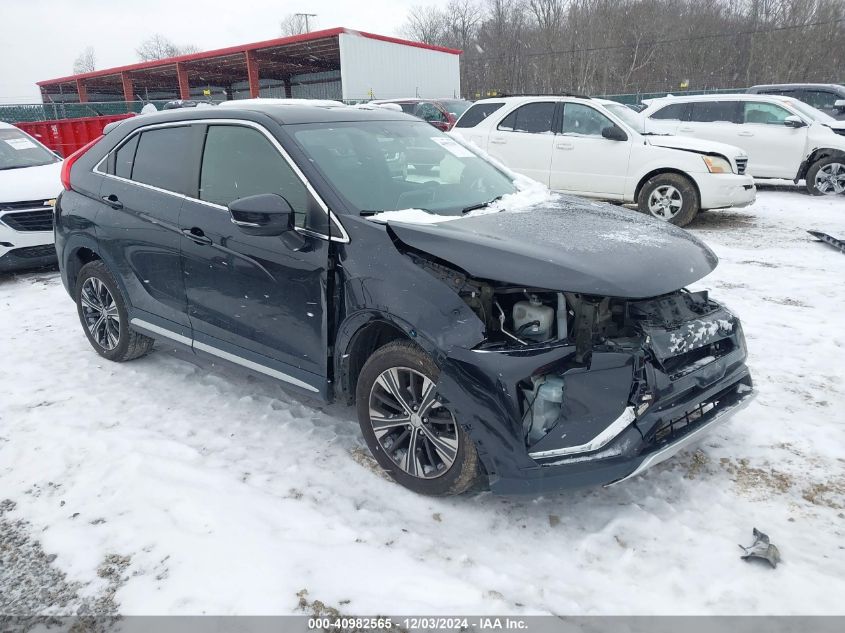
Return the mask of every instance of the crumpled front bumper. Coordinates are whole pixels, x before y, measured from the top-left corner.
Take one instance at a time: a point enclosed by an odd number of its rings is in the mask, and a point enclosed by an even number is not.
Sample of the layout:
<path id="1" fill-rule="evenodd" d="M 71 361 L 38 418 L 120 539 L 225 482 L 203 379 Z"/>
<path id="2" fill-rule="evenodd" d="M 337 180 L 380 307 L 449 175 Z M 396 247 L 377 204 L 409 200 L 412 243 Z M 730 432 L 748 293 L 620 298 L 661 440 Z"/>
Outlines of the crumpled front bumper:
<path id="1" fill-rule="evenodd" d="M 499 352 L 480 352 L 476 350 L 453 350 L 442 364 L 438 390 L 475 442 L 488 475 L 492 491 L 501 494 L 536 494 L 570 488 L 618 483 L 636 475 L 690 445 L 749 403 L 754 394 L 750 374 L 745 364 L 746 350 L 738 321 L 731 337 L 737 343 L 732 350 L 715 360 L 688 371 L 667 372 L 649 361 L 639 374 L 648 376 L 648 388 L 654 395 L 646 407 L 630 401 L 639 363 L 643 363 L 643 352 L 594 352 L 589 368 L 573 369 L 574 347 L 563 345 Z M 517 383 L 525 377 L 550 372 L 562 373 L 567 386 L 561 423 L 531 447 L 526 446 Z M 605 429 L 613 429 L 609 436 L 592 443 L 581 441 L 597 438 Z M 685 341 L 668 337 L 663 343 L 683 347 Z M 569 446 L 583 450 L 568 451 Z"/>

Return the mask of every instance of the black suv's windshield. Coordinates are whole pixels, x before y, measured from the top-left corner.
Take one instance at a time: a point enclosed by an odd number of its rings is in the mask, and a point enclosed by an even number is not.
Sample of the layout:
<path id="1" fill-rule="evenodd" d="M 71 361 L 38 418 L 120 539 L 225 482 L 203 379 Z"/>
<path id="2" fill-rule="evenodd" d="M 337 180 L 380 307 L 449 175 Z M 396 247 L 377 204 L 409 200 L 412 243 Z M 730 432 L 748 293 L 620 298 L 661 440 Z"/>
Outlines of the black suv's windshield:
<path id="1" fill-rule="evenodd" d="M 304 124 L 290 126 L 297 141 L 317 167 L 352 206 L 362 213 L 401 210 L 415 208 L 441 214 L 459 215 L 471 208 L 476 208 L 517 190 L 508 176 L 449 136 L 438 131 L 426 123 L 407 121 L 359 121 L 359 122 Z"/>
<path id="2" fill-rule="evenodd" d="M 19 130 L 15 129 L 0 129 L 0 170 L 14 169 L 44 165 L 56 162 L 59 160 L 56 156 L 34 141 L 28 136 Z"/>

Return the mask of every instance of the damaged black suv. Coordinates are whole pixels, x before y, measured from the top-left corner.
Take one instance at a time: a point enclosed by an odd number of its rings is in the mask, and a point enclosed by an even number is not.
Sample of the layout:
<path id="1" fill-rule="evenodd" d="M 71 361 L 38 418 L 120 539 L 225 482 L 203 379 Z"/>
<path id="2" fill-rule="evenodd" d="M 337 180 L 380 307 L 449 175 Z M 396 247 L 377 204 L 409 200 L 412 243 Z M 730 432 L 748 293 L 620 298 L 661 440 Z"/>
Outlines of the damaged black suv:
<path id="1" fill-rule="evenodd" d="M 126 361 L 148 353 L 158 338 L 275 378 L 307 396 L 355 404 L 363 435 L 377 462 L 402 485 L 424 494 L 454 494 L 486 486 L 502 494 L 621 482 L 677 452 L 748 401 L 753 391 L 739 319 L 704 293 L 683 289 L 713 270 L 718 260 L 706 246 L 681 229 L 603 204 L 538 192 L 450 137 L 407 115 L 382 109 L 276 104 L 260 100 L 227 107 L 141 116 L 114 125 L 100 141 L 64 162 L 64 191 L 56 205 L 56 243 L 64 285 L 75 301 L 85 334 L 96 351 L 109 360 Z"/>

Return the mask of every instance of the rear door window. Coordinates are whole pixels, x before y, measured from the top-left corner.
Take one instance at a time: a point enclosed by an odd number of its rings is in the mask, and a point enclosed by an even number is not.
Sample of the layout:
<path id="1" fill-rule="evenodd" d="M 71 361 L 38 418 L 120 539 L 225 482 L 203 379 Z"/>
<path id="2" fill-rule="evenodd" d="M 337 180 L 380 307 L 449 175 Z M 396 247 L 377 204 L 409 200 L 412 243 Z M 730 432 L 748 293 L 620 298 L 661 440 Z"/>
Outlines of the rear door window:
<path id="1" fill-rule="evenodd" d="M 508 131 L 534 133 L 551 133 L 556 102 L 538 102 L 524 105 L 518 108 L 503 119 L 497 128 L 501 131 Z"/>
<path id="2" fill-rule="evenodd" d="M 503 107 L 504 102 L 486 102 L 472 105 L 460 118 L 454 127 L 461 128 L 469 128 L 474 127 L 487 118 L 489 115 Z"/>
<path id="3" fill-rule="evenodd" d="M 259 194 L 278 194 L 287 199 L 296 214 L 297 226 L 305 226 L 308 212 L 309 196 L 305 186 L 284 158 L 264 134 L 253 128 L 233 125 L 211 125 L 207 130 L 200 176 L 199 199 L 226 207 L 236 199 Z"/>
<path id="4" fill-rule="evenodd" d="M 689 120 L 695 122 L 723 122 L 738 123 L 742 122 L 740 102 L 730 101 L 700 101 L 702 102 L 692 102 L 691 107 Z"/>
<path id="5" fill-rule="evenodd" d="M 157 187 L 165 190 L 187 195 L 191 169 L 190 162 L 191 128 L 187 126 L 154 129 L 141 133 L 137 146 L 131 172 L 131 180 Z"/>
<path id="6" fill-rule="evenodd" d="M 653 119 L 664 120 L 677 120 L 686 121 L 690 119 L 688 117 L 689 103 L 674 103 L 666 106 L 658 110 L 649 117 Z"/>

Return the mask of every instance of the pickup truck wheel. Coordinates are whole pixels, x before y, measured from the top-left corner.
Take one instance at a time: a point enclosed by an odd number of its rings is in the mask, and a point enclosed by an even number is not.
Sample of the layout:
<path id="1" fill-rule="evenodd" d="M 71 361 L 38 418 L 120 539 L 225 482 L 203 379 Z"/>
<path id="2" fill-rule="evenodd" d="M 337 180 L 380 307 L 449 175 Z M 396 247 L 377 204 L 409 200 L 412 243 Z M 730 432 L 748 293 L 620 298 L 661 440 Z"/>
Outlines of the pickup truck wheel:
<path id="1" fill-rule="evenodd" d="M 74 297 L 76 301 L 79 317 L 88 340 L 97 353 L 109 360 L 120 362 L 131 360 L 144 355 L 153 348 L 154 339 L 133 331 L 129 327 L 128 315 L 125 302 L 113 277 L 103 262 L 98 260 L 86 264 L 79 272 Z"/>
<path id="2" fill-rule="evenodd" d="M 813 196 L 845 194 L 845 158 L 837 157 L 826 157 L 815 162 L 808 171 L 806 177 L 806 188 Z"/>
<path id="3" fill-rule="evenodd" d="M 411 342 L 395 341 L 377 350 L 364 365 L 358 379 L 356 394 L 359 423 L 366 443 L 380 466 L 387 471 L 396 482 L 417 493 L 435 496 L 457 495 L 472 488 L 483 478 L 475 445 L 447 407 L 440 402 L 436 391 L 439 369 L 430 357 Z"/>
<path id="4" fill-rule="evenodd" d="M 689 179 L 679 174 L 671 173 L 663 173 L 650 178 L 641 188 L 638 201 L 639 210 L 656 218 L 667 221 L 678 226 L 686 226 L 694 219 L 699 211 L 700 204 L 697 190 Z"/>

